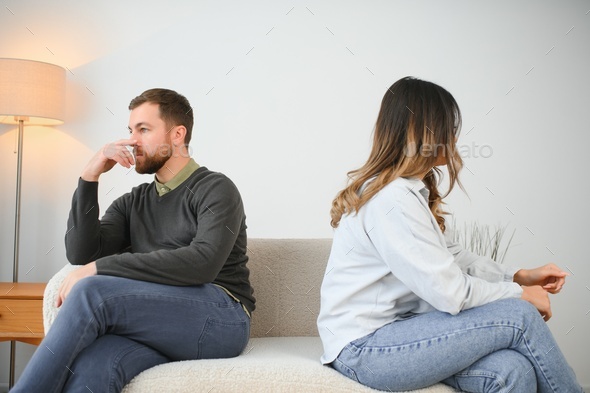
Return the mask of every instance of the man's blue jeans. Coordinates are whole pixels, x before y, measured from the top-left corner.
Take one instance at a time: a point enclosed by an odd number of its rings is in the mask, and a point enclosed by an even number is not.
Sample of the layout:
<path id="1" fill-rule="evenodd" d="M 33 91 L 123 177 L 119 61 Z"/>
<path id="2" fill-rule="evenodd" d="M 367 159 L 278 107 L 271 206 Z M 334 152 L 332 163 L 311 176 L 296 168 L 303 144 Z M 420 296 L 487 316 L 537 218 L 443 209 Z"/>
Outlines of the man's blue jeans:
<path id="1" fill-rule="evenodd" d="M 561 392 L 566 393 L 583 392 L 574 374 L 557 345 L 549 329 L 537 310 L 528 302 L 518 299 L 506 299 L 464 311 L 454 316 L 437 311 L 419 315 L 406 320 L 393 322 L 380 328 L 374 333 L 356 340 L 347 345 L 332 364 L 334 368 L 346 376 L 365 385 L 381 390 L 396 391 L 417 389 L 441 382 L 467 392 Z"/>
<path id="2" fill-rule="evenodd" d="M 246 347 L 249 337 L 250 321 L 240 303 L 236 302 L 220 288 L 212 284 L 186 287 L 164 285 L 109 276 L 93 276 L 81 280 L 74 286 L 47 335 L 37 349 L 11 393 L 60 392 L 118 392 L 136 375 L 146 369 L 162 363 L 179 360 L 236 357 Z"/>

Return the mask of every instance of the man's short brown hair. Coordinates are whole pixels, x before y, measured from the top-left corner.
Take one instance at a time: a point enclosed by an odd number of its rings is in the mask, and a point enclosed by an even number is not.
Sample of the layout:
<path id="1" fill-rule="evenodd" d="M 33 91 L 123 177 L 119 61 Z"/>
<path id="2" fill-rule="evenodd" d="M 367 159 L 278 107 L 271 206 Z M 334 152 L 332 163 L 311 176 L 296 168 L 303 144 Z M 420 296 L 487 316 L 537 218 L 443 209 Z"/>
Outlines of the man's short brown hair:
<path id="1" fill-rule="evenodd" d="M 129 108 L 130 111 L 147 102 L 159 105 L 160 116 L 167 126 L 171 128 L 175 126 L 181 125 L 186 128 L 186 133 L 184 142 L 187 146 L 191 139 L 194 120 L 193 119 L 193 112 L 189 102 L 184 96 L 172 90 L 159 88 L 153 88 L 145 91 L 130 101 Z"/>

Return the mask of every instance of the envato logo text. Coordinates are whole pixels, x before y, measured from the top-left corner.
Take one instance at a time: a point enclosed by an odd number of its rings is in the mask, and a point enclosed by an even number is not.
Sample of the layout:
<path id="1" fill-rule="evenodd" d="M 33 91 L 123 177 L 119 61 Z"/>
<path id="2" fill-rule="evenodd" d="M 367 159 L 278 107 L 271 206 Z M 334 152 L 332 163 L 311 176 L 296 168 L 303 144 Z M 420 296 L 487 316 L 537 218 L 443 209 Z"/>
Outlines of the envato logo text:
<path id="1" fill-rule="evenodd" d="M 405 155 L 409 157 L 414 157 L 419 154 L 422 157 L 431 157 L 444 156 L 446 151 L 444 144 L 436 144 L 432 145 L 428 144 L 423 144 L 419 149 L 415 143 L 411 143 L 404 148 Z M 489 158 L 493 156 L 493 149 L 491 145 L 484 144 L 480 145 L 473 141 L 470 145 L 457 145 L 456 148 L 461 158 Z"/>

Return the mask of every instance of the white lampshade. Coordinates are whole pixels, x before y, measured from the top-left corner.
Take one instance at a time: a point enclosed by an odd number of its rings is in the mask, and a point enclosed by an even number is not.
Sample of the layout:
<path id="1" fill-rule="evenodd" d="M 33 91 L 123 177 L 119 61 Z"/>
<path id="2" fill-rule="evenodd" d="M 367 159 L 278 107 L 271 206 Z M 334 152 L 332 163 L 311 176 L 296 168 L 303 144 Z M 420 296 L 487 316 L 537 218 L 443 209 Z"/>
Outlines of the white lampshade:
<path id="1" fill-rule="evenodd" d="M 0 123 L 13 124 L 18 124 L 19 118 L 25 120 L 26 125 L 57 125 L 64 123 L 65 113 L 65 70 L 59 66 L 42 62 L 27 60 L 0 58 Z"/>

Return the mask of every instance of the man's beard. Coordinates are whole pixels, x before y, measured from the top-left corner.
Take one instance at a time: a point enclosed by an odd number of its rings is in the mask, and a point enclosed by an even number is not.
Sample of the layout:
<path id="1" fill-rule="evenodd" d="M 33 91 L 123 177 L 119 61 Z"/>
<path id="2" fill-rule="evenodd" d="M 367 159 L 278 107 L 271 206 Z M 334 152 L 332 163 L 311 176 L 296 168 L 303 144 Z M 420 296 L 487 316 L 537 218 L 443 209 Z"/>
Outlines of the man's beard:
<path id="1" fill-rule="evenodd" d="M 146 154 L 142 155 L 143 159 L 141 163 L 137 160 L 137 155 L 136 158 L 136 164 L 135 169 L 137 173 L 142 174 L 154 174 L 160 170 L 165 164 L 172 155 L 172 149 L 167 149 L 165 152 L 158 150 L 154 156 L 150 156 Z"/>

